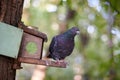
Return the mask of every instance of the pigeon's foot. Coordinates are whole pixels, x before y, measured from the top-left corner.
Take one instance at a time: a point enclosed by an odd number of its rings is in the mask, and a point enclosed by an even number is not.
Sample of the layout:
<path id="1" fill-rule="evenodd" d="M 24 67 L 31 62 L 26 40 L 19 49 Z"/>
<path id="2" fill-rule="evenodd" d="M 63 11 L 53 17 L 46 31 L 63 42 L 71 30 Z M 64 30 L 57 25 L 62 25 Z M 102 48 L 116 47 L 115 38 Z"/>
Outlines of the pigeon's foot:
<path id="1" fill-rule="evenodd" d="M 64 63 L 67 65 L 68 63 L 66 61 L 62 60 L 57 60 L 55 61 L 59 64 Z"/>

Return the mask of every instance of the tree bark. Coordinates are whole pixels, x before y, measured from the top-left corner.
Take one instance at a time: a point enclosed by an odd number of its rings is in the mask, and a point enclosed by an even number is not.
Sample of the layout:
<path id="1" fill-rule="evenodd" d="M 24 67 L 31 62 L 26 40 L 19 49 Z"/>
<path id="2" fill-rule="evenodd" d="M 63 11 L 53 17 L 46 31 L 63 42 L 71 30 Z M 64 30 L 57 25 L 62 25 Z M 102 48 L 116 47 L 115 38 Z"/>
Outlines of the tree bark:
<path id="1" fill-rule="evenodd" d="M 18 27 L 18 22 L 22 21 L 21 20 L 22 15 L 23 5 L 24 0 L 0 0 L 0 22 L 3 22 L 14 26 Z M 13 69 L 14 60 L 15 59 L 4 56 L 0 55 L 0 80 L 15 80 L 16 71 L 17 70 Z"/>

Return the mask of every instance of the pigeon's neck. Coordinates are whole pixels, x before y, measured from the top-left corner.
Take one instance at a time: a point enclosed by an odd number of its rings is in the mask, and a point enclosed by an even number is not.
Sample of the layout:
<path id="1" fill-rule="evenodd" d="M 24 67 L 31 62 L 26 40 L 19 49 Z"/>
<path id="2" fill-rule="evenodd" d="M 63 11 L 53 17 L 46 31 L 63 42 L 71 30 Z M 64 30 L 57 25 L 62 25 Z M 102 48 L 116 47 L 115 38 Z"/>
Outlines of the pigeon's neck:
<path id="1" fill-rule="evenodd" d="M 74 34 L 70 31 L 68 31 L 62 34 L 67 38 L 71 38 L 74 39 L 74 38 L 76 34 Z"/>

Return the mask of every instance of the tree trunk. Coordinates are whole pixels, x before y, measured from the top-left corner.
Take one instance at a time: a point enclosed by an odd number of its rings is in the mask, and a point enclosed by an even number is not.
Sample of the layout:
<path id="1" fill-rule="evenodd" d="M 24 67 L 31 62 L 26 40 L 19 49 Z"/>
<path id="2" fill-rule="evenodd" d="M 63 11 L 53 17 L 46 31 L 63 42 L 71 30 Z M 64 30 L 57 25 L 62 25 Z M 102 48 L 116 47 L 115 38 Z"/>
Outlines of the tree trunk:
<path id="1" fill-rule="evenodd" d="M 22 21 L 21 20 L 22 13 L 23 5 L 24 0 L 0 0 L 0 22 L 3 22 L 14 26 L 18 27 L 18 22 Z M 0 80 L 15 80 L 16 71 L 17 70 L 13 69 L 14 59 L 12 58 L 7 57 L 0 55 Z"/>

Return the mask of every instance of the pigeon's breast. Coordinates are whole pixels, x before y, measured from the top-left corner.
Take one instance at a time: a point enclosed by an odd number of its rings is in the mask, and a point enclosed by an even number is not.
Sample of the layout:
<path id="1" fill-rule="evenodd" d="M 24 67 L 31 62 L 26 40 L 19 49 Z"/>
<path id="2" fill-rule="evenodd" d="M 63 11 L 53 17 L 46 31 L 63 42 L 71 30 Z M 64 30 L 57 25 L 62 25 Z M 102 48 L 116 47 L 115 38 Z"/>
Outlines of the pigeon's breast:
<path id="1" fill-rule="evenodd" d="M 74 40 L 72 39 L 68 39 L 62 38 L 58 40 L 58 44 L 59 42 L 58 46 L 59 50 L 58 48 L 58 52 L 62 53 L 65 57 L 65 54 L 67 56 L 71 54 L 73 50 L 74 46 Z"/>

